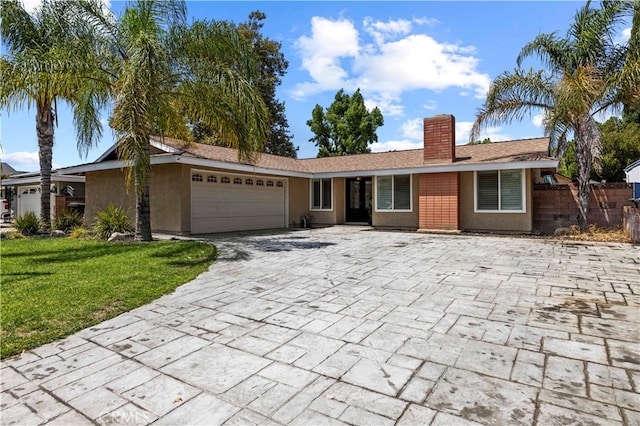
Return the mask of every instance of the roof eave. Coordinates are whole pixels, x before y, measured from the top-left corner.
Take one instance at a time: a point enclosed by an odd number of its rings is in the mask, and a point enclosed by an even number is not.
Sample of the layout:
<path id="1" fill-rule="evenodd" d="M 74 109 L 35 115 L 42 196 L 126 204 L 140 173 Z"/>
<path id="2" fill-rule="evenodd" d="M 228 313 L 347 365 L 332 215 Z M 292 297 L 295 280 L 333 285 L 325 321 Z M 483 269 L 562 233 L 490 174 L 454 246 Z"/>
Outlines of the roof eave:
<path id="1" fill-rule="evenodd" d="M 315 178 L 371 176 L 381 176 L 397 174 L 414 174 L 494 170 L 540 168 L 556 168 L 559 160 L 553 159 L 505 162 L 471 163 L 464 164 L 454 163 L 443 165 L 426 165 L 415 167 L 376 169 L 368 169 L 330 172 L 304 172 L 263 167 L 253 165 L 236 163 L 179 155 L 168 155 L 151 157 L 151 165 L 176 163 L 204 167 L 216 168 L 242 172 L 279 175 L 288 177 Z M 65 169 L 65 174 L 74 174 L 113 169 L 121 169 L 126 166 L 121 160 L 110 161 L 73 166 Z"/>
<path id="2" fill-rule="evenodd" d="M 8 178 L 2 180 L 2 186 L 21 186 L 26 185 L 41 184 L 41 178 L 39 174 L 36 176 L 28 176 L 20 178 Z M 51 183 L 64 181 L 65 182 L 85 182 L 85 176 L 59 174 L 51 174 Z"/>
<path id="3" fill-rule="evenodd" d="M 313 173 L 311 177 L 318 178 L 345 177 L 370 176 L 384 176 L 402 174 L 426 174 L 452 172 L 463 172 L 493 170 L 523 169 L 540 168 L 557 168 L 558 164 L 558 159 L 548 159 L 544 160 L 539 160 L 521 161 L 497 163 L 480 163 L 436 165 L 427 165 L 418 167 L 404 168 L 396 168 L 365 170 L 357 170 L 342 172 L 327 172 Z"/>

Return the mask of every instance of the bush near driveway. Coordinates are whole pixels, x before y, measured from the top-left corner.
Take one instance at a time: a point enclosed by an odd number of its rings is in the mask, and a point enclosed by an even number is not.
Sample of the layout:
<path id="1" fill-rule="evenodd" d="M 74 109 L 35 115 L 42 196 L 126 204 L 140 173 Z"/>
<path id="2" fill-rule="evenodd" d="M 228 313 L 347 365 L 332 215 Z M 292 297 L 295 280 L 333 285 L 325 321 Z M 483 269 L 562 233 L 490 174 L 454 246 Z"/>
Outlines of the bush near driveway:
<path id="1" fill-rule="evenodd" d="M 2 358 L 48 343 L 152 301 L 164 294 L 174 291 L 178 286 L 191 280 L 209 268 L 217 256 L 216 246 L 192 241 L 170 241 L 143 243 L 116 244 L 93 240 L 37 238 L 4 240 L 0 246 L 0 271 L 1 277 L 0 296 L 1 312 L 0 333 Z"/>

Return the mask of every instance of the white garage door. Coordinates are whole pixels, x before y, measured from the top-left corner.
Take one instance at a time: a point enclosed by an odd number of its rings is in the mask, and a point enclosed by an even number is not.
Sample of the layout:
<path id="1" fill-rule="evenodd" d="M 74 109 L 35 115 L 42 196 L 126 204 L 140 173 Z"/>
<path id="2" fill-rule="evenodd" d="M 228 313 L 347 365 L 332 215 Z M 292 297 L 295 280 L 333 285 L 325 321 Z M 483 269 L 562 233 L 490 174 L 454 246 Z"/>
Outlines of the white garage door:
<path id="1" fill-rule="evenodd" d="M 41 210 L 41 197 L 40 186 L 33 186 L 31 187 L 23 187 L 19 188 L 17 216 L 22 216 L 28 212 L 36 214 L 39 218 Z"/>
<path id="2" fill-rule="evenodd" d="M 192 171 L 191 194 L 191 233 L 195 234 L 221 232 L 278 228 L 286 227 L 286 180 L 267 177 L 240 175 L 200 171 Z"/>

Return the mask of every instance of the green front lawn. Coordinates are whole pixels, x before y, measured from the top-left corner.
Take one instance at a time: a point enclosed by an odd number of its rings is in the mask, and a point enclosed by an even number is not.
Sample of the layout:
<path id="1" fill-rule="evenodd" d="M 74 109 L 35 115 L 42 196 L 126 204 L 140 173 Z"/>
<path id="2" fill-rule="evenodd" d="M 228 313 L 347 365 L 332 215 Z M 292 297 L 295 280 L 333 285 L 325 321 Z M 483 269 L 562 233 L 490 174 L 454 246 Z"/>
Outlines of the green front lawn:
<path id="1" fill-rule="evenodd" d="M 215 246 L 191 241 L 170 241 L 146 243 L 111 243 L 90 240 L 35 238 L 4 240 L 0 243 L 0 291 L 1 321 L 0 325 L 1 357 L 4 358 L 58 339 L 152 301 L 162 295 L 170 292 L 208 269 L 218 255 Z"/>

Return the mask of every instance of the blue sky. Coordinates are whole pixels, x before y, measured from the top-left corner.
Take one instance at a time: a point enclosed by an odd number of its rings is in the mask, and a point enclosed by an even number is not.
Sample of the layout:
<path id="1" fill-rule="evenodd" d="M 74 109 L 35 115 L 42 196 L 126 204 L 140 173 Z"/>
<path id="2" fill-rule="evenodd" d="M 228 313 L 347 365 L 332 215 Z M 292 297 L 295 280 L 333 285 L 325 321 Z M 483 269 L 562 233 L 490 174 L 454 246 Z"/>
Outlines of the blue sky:
<path id="1" fill-rule="evenodd" d="M 441 2 L 433 1 L 388 2 L 340 1 L 310 2 L 241 1 L 232 2 L 196 1 L 187 3 L 189 15 L 194 19 L 245 21 L 251 11 L 259 10 L 267 14 L 263 30 L 265 36 L 282 43 L 282 51 L 290 65 L 276 96 L 284 101 L 294 145 L 299 147 L 298 158 L 316 157 L 317 148 L 309 139 L 312 135 L 306 123 L 315 105 L 329 106 L 338 90 L 344 88 L 349 94 L 360 88 L 368 107 L 379 106 L 384 116 L 385 125 L 377 130 L 379 142 L 371 146 L 373 151 L 418 148 L 422 146 L 422 118 L 440 114 L 453 114 L 456 118 L 456 143 L 468 143 L 469 130 L 491 81 L 503 71 L 512 70 L 521 47 L 540 33 L 557 31 L 563 36 L 575 13 L 584 3 L 576 1 L 540 1 L 532 2 L 498 1 Z M 0 145 L 3 160 L 19 170 L 38 171 L 34 110 L 1 111 Z M 112 132 L 106 125 L 109 110 L 103 115 L 104 135 L 100 143 L 83 158 L 78 155 L 71 113 L 65 105 L 59 105 L 59 125 L 55 130 L 54 167 L 64 167 L 93 161 L 114 143 Z M 480 138 L 489 137 L 493 141 L 543 136 L 539 116 L 518 123 L 486 129 Z M 126 2 L 110 1 L 110 9 L 118 15 Z M 620 27 L 619 40 L 629 39 L 630 25 Z M 523 65 L 539 67 L 532 58 Z M 27 8 L 39 0 L 27 0 Z"/>

